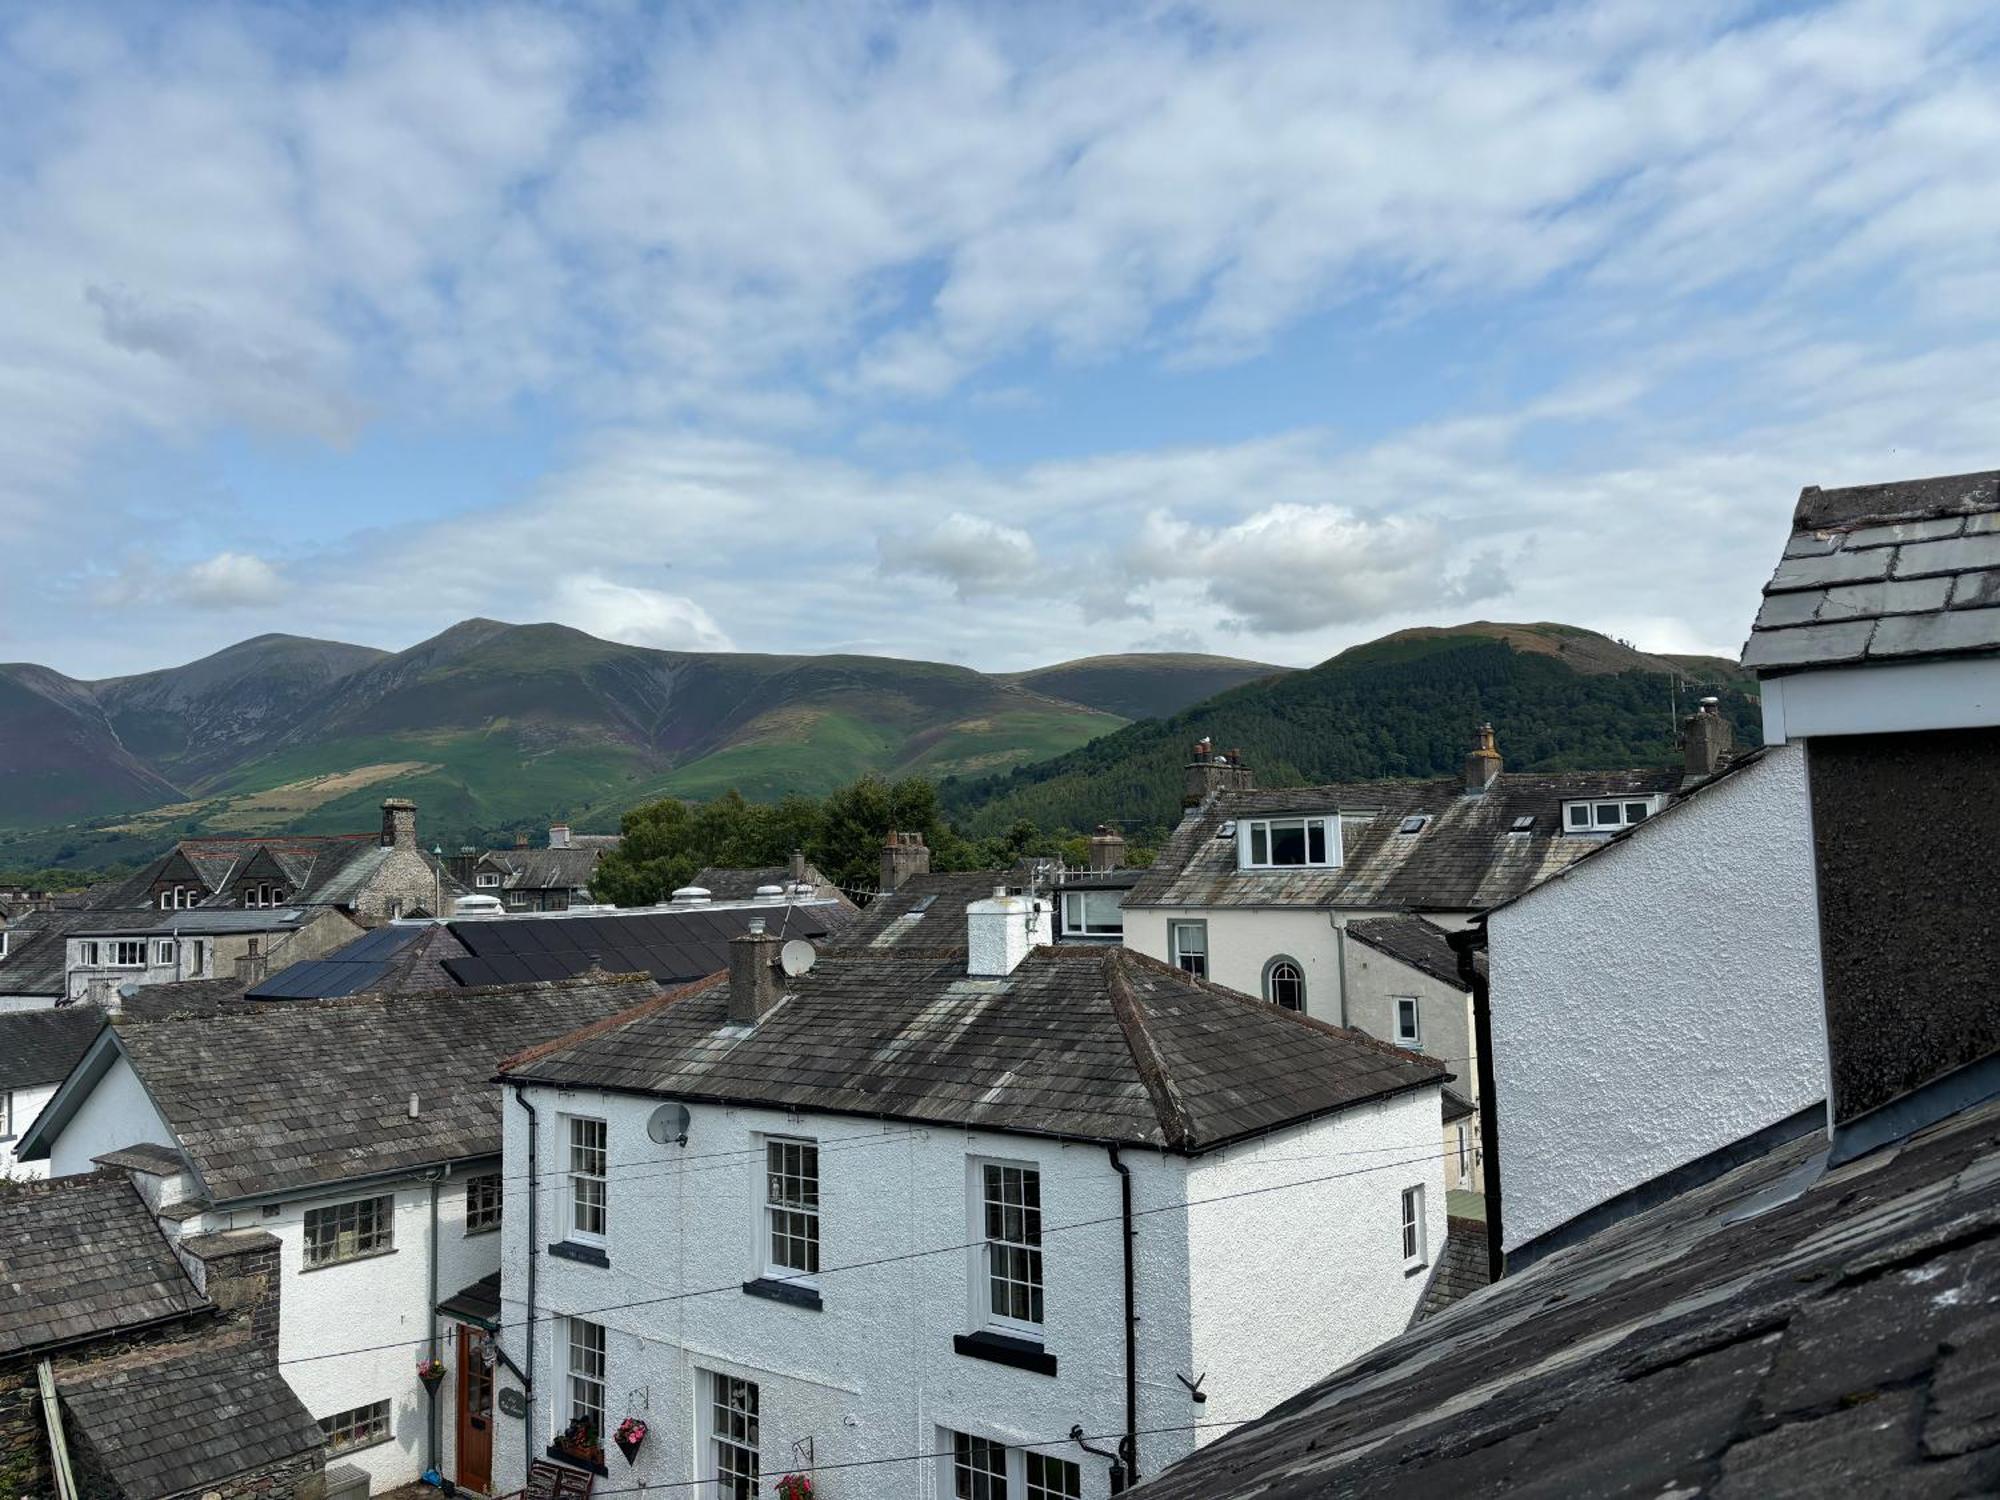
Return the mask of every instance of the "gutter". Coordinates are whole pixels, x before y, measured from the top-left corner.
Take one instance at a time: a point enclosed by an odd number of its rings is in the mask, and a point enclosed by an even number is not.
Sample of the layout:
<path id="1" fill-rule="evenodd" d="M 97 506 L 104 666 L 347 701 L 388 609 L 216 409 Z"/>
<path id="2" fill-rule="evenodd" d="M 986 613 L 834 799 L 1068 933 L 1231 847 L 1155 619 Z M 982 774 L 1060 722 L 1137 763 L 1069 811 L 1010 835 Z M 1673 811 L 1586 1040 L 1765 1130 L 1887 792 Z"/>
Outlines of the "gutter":
<path id="1" fill-rule="evenodd" d="M 537 1220 L 539 1190 L 537 1176 L 539 1125 L 537 1109 L 528 1101 L 525 1084 L 517 1082 L 513 1084 L 515 1100 L 527 1113 L 529 1125 L 527 1182 L 527 1231 L 528 1243 L 524 1329 L 525 1347 L 524 1363 L 528 1371 L 534 1371 L 534 1338 L 536 1319 L 536 1268 L 540 1251 Z M 535 1452 L 533 1384 L 532 1374 L 521 1376 L 521 1367 L 509 1364 L 522 1379 L 528 1397 L 522 1419 L 524 1453 L 531 1455 Z"/>
<path id="2" fill-rule="evenodd" d="M 44 1357 L 37 1363 L 36 1376 L 52 1460 L 52 1466 L 58 1500 L 78 1500 L 78 1490 L 70 1458 L 50 1361 Z"/>
<path id="3" fill-rule="evenodd" d="M 1136 1227 L 1134 1221 L 1132 1181 L 1129 1167 L 1121 1160 L 1119 1145 L 1106 1145 L 1111 1166 L 1120 1178 L 1125 1328 L 1124 1373 L 1125 1395 L 1125 1434 L 1117 1446 L 1124 1464 L 1113 1463 L 1110 1473 L 1110 1490 L 1115 1495 L 1139 1479 L 1137 1345 L 1138 1314 L 1136 1305 L 1135 1248 Z"/>
<path id="4" fill-rule="evenodd" d="M 1486 1199 L 1486 1233 L 1489 1282 L 1499 1282 L 1505 1275 L 1503 1203 L 1500 1170 L 1500 1137 L 1493 1052 L 1489 978 L 1479 973 L 1474 958 L 1475 952 L 1486 951 L 1487 937 L 1484 914 L 1470 927 L 1447 933 L 1447 941 L 1457 954 L 1459 975 L 1471 991 L 1478 1076 L 1483 1185 Z"/>

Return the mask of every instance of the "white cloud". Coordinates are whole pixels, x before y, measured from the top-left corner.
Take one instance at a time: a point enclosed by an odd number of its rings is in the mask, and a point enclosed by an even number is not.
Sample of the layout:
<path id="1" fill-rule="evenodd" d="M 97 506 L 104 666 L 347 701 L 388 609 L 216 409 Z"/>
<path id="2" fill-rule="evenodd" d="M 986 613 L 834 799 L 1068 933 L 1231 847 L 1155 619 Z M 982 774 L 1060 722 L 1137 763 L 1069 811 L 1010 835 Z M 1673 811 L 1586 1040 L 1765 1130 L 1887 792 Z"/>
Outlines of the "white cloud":
<path id="1" fill-rule="evenodd" d="M 174 593 L 183 602 L 200 609 L 237 609 L 270 605 L 285 597 L 284 581 L 274 567 L 257 556 L 235 552 L 223 552 L 184 569 Z"/>
<path id="2" fill-rule="evenodd" d="M 1034 578 L 1039 563 L 1033 539 L 1022 529 L 963 512 L 956 512 L 919 534 L 896 533 L 884 535 L 877 542 L 883 571 L 924 575 L 951 583 L 961 601 L 1019 586 Z"/>
<path id="3" fill-rule="evenodd" d="M 688 651 L 733 651 L 729 637 L 706 610 L 689 598 L 616 582 L 593 573 L 563 577 L 550 592 L 550 609 L 557 619 L 593 635 L 637 646 Z"/>

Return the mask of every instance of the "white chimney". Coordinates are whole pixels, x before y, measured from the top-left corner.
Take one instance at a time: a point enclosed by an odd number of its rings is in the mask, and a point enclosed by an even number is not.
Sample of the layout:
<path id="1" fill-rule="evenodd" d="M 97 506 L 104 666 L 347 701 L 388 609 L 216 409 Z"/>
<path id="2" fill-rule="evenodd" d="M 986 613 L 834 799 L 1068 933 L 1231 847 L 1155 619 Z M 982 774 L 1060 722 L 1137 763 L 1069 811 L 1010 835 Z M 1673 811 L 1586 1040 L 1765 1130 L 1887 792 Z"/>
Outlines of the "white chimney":
<path id="1" fill-rule="evenodd" d="M 967 907 L 968 975 L 975 977 L 1003 977 L 1012 973 L 1033 947 L 1053 944 L 1052 908 L 1045 899 L 1009 895 L 1004 887 L 995 889 L 993 897 L 974 902 Z"/>
<path id="2" fill-rule="evenodd" d="M 569 849 L 571 842 L 571 828 L 565 823 L 551 824 L 548 831 L 548 847 L 552 849 Z"/>

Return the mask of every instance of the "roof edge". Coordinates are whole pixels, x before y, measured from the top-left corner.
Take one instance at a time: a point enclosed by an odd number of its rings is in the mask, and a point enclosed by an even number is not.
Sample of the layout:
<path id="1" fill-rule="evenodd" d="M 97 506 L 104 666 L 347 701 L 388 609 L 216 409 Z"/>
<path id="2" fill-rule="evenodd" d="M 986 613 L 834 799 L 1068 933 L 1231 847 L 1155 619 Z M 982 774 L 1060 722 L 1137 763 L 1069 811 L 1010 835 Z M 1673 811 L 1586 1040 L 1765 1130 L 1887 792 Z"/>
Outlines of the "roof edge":
<path id="1" fill-rule="evenodd" d="M 1185 1151 L 1196 1143 L 1192 1117 L 1150 1033 L 1145 1014 L 1127 974 L 1123 947 L 1107 948 L 1100 961 L 1112 1013 L 1123 1034 L 1168 1146 Z"/>

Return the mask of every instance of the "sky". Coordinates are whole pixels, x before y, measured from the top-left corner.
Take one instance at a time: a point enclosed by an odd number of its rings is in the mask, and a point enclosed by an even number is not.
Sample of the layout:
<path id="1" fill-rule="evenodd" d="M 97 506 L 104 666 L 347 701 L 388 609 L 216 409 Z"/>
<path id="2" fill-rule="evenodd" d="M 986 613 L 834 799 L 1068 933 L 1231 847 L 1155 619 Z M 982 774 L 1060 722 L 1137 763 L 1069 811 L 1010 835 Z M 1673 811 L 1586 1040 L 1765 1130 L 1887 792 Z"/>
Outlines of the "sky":
<path id="1" fill-rule="evenodd" d="M 88 679 L 173 665 L 269 630 L 404 648 L 468 616 L 545 621 L 665 649 L 882 653 L 1010 670 L 1098 652 L 1187 649 L 1303 665 L 1399 627 L 1474 619 L 1567 621 L 1662 651 L 1738 652 L 1800 489 L 2000 466 L 2000 10 L 1975 0 L 1798 4 L 1092 3 L 387 5 L 71 4 L 0 12 L 0 654 Z"/>

